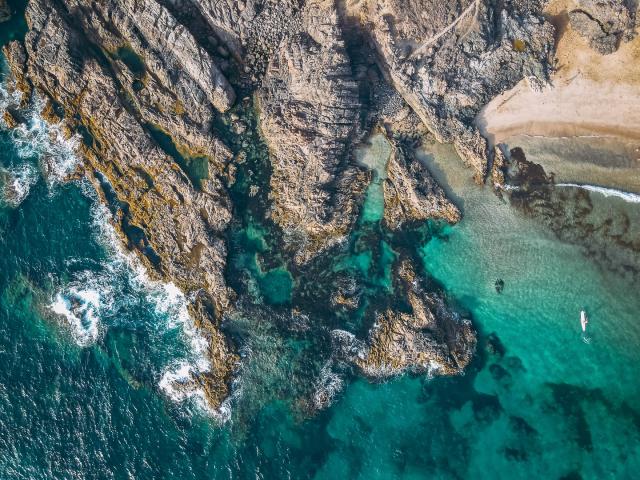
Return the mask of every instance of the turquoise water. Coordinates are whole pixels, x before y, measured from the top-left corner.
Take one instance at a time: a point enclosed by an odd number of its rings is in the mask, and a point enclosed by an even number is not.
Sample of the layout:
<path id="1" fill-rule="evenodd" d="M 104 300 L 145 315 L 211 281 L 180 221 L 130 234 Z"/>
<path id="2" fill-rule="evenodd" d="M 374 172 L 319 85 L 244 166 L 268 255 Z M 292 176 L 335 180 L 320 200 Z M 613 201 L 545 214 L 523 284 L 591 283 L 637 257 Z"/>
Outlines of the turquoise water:
<path id="1" fill-rule="evenodd" d="M 476 359 L 463 377 L 434 379 L 406 376 L 381 384 L 343 375 L 343 387 L 328 408 L 310 416 L 297 406 L 305 380 L 317 374 L 316 358 L 326 358 L 330 347 L 315 338 L 322 328 L 299 321 L 297 330 L 284 327 L 289 305 L 309 301 L 322 279 L 287 270 L 284 260 L 271 252 L 277 241 L 249 210 L 231 235 L 231 271 L 246 274 L 256 307 L 232 325 L 232 333 L 241 340 L 245 362 L 228 421 L 221 422 L 199 407 L 197 399 L 183 400 L 162 385 L 166 376 L 186 367 L 197 369 L 203 357 L 184 311 L 184 299 L 170 287 L 150 282 L 130 257 L 120 251 L 91 190 L 81 182 L 63 183 L 55 173 L 68 170 L 74 159 L 68 148 L 51 146 L 47 128 L 33 117 L 30 129 L 12 133 L 0 129 L 0 365 L 0 477 L 9 479 L 132 478 L 226 479 L 231 478 L 403 479 L 418 478 L 634 478 L 640 466 L 640 303 L 637 284 L 585 258 L 580 247 L 562 243 L 534 219 L 525 218 L 486 189 L 475 186 L 449 147 L 428 147 L 423 157 L 464 212 L 463 222 L 453 227 L 426 225 L 405 240 L 447 292 L 451 303 L 471 314 L 481 338 Z M 365 304 L 392 293 L 390 275 L 399 241 L 380 227 L 379 189 L 370 188 L 367 208 L 352 238 L 326 270 L 334 274 L 353 271 L 363 279 Z M 614 211 L 628 206 L 621 199 L 592 196 L 592 200 Z M 584 307 L 591 317 L 587 337 L 580 332 L 579 311 Z M 341 319 L 359 329 L 363 307 Z M 497 294 L 494 285 L 497 279 L 504 279 L 504 293 Z"/>
<path id="2" fill-rule="evenodd" d="M 382 133 L 376 133 L 367 141 L 366 145 L 355 152 L 359 162 L 373 171 L 373 178 L 367 190 L 366 199 L 363 206 L 362 221 L 369 222 L 376 222 L 382 219 L 384 212 L 384 197 L 383 184 L 386 177 L 386 166 L 392 151 L 392 147 Z"/>

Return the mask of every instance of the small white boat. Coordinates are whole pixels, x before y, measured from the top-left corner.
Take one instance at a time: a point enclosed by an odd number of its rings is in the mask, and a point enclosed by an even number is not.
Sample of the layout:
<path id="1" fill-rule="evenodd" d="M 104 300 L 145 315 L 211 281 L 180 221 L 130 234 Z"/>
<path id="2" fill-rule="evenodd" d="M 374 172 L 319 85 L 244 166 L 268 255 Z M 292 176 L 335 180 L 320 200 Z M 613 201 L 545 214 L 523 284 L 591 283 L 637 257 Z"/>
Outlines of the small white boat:
<path id="1" fill-rule="evenodd" d="M 580 316 L 580 320 L 583 333 L 584 332 L 586 332 L 586 327 L 588 323 L 588 319 L 585 311 L 583 310 L 581 310 Z"/>

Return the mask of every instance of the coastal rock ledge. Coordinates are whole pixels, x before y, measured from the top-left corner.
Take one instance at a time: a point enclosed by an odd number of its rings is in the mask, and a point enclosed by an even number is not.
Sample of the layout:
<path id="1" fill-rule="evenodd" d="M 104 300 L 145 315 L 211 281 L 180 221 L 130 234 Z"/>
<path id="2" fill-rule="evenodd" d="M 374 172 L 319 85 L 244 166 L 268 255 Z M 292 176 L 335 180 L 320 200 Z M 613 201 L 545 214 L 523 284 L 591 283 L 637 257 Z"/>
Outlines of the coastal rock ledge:
<path id="1" fill-rule="evenodd" d="M 349 2 L 330 0 L 29 0 L 26 9 L 28 30 L 24 40 L 10 42 L 3 50 L 12 74 L 11 87 L 22 93 L 22 100 L 2 114 L 12 125 L 20 122 L 19 110 L 32 104 L 35 97 L 45 100 L 44 117 L 70 136 L 81 138 L 79 152 L 83 160 L 80 173 L 92 182 L 102 201 L 109 206 L 121 240 L 143 263 L 152 277 L 173 283 L 185 293 L 195 325 L 207 341 L 211 369 L 189 380 L 203 390 L 210 406 L 217 409 L 228 396 L 240 362 L 237 347 L 223 331 L 223 320 L 240 307 L 243 293 L 229 288 L 227 259 L 230 227 L 242 221 L 229 193 L 252 142 L 265 146 L 266 179 L 255 180 L 249 202 L 265 203 L 260 221 L 273 233 L 287 268 L 301 279 L 320 257 L 341 250 L 357 227 L 374 174 L 356 162 L 354 152 L 373 131 L 387 126 L 394 112 L 407 111 L 440 142 L 452 142 L 479 182 L 489 175 L 493 153 L 472 122 L 482 106 L 526 77 L 534 88 L 548 81 L 554 42 L 554 29 L 542 15 L 543 2 L 538 0 L 443 2 L 436 0 L 368 0 Z M 424 283 L 408 261 L 401 260 L 393 268 L 394 294 L 406 299 L 406 311 L 387 308 L 366 313 L 375 326 L 352 364 L 367 377 L 386 376 L 408 371 L 458 375 L 471 360 L 476 341 L 470 322 L 457 317 L 430 282 Z M 395 144 L 383 186 L 384 214 L 378 229 L 388 236 L 427 221 L 457 222 L 461 214 L 413 153 L 406 139 Z M 239 124 L 240 109 L 255 108 L 258 125 Z M 7 16 L 6 0 L 0 0 L 0 21 Z M 324 277 L 333 274 L 325 262 Z"/>

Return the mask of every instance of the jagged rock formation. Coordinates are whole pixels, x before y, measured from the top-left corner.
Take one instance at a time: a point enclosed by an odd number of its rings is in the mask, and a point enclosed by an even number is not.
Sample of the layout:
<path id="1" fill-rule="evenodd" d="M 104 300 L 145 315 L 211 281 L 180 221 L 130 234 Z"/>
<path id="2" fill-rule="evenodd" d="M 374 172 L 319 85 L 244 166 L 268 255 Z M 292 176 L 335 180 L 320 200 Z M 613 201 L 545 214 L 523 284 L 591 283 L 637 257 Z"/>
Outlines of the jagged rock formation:
<path id="1" fill-rule="evenodd" d="M 476 341 L 475 333 L 469 320 L 463 319 L 447 307 L 441 297 L 434 293 L 428 292 L 416 274 L 409 261 L 405 259 L 400 261 L 395 269 L 395 280 L 399 288 L 406 293 L 408 302 L 411 308 L 411 312 L 404 312 L 388 309 L 377 314 L 376 322 L 370 333 L 366 343 L 359 341 L 352 335 L 342 331 L 333 332 L 334 347 L 346 359 L 354 364 L 366 376 L 376 378 L 385 378 L 408 371 L 414 373 L 427 373 L 431 375 L 453 375 L 461 373 L 470 362 L 475 349 Z"/>
<path id="2" fill-rule="evenodd" d="M 66 128 L 83 133 L 84 141 L 82 149 L 87 175 L 92 178 L 102 196 L 117 209 L 118 229 L 129 247 L 138 251 L 149 271 L 175 283 L 188 294 L 194 296 L 191 312 L 197 325 L 208 338 L 213 369 L 199 380 L 215 407 L 227 396 L 230 378 L 236 359 L 218 328 L 223 311 L 230 306 L 233 292 L 228 289 L 223 274 L 226 262 L 226 246 L 222 235 L 231 217 L 231 206 L 220 177 L 231 155 L 228 149 L 209 132 L 214 111 L 227 109 L 234 100 L 233 90 L 217 68 L 211 56 L 159 3 L 130 1 L 90 2 L 32 0 L 25 13 L 30 27 L 23 46 L 14 42 L 5 51 L 19 87 L 27 94 L 32 87 L 62 107 Z M 172 137 L 176 150 L 159 144 L 159 127 Z M 199 162 L 199 178 L 193 178 L 190 163 Z"/>
<path id="3" fill-rule="evenodd" d="M 0 23 L 4 22 L 10 19 L 11 15 L 11 9 L 9 5 L 8 4 L 7 0 L 0 0 Z"/>
<path id="4" fill-rule="evenodd" d="M 337 12 L 330 1 L 310 2 L 305 13 L 303 30 L 283 41 L 270 63 L 263 87 L 259 92 L 261 129 L 270 149 L 272 170 L 271 183 L 271 197 L 273 202 L 272 219 L 283 228 L 288 237 L 297 244 L 296 261 L 304 263 L 320 251 L 345 238 L 357 216 L 358 197 L 364 192 L 369 177 L 365 172 L 349 163 L 350 146 L 360 133 L 360 104 L 357 84 L 354 80 L 338 21 Z"/>
<path id="5" fill-rule="evenodd" d="M 453 143 L 464 160 L 473 167 L 479 181 L 487 175 L 489 149 L 485 140 L 472 125 L 473 119 L 483 105 L 496 95 L 512 87 L 524 77 L 529 78 L 535 86 L 547 81 L 553 48 L 553 27 L 541 17 L 541 1 L 502 2 L 496 3 L 484 1 L 444 2 L 437 0 L 372 0 L 356 3 L 348 9 L 348 14 L 359 19 L 377 49 L 380 67 L 388 74 L 389 79 L 440 142 Z"/>
<path id="6" fill-rule="evenodd" d="M 598 52 L 604 55 L 614 53 L 623 39 L 629 39 L 634 26 L 634 20 L 635 13 L 628 2 L 624 0 L 579 0 L 575 9 L 569 12 L 569 18 L 573 29 L 588 40 L 591 47 Z"/>
<path id="7" fill-rule="evenodd" d="M 240 94 L 247 109 L 251 92 L 256 94 L 261 133 L 269 148 L 271 218 L 283 235 L 287 257 L 302 266 L 321 252 L 347 238 L 357 220 L 363 195 L 373 175 L 355 162 L 351 151 L 374 126 L 398 131 L 384 182 L 384 226 L 390 235 L 405 224 L 437 218 L 455 223 L 461 214 L 407 147 L 428 129 L 441 141 L 453 143 L 481 180 L 489 173 L 488 146 L 472 124 L 479 109 L 492 97 L 527 77 L 533 86 L 546 81 L 553 42 L 553 28 L 540 17 L 543 2 L 536 0 L 442 2 L 438 0 L 111 0 L 29 0 L 27 11 L 29 30 L 24 42 L 12 42 L 4 51 L 25 108 L 32 92 L 45 97 L 49 104 L 42 115 L 50 122 L 61 122 L 63 131 L 81 136 L 85 173 L 114 213 L 120 236 L 154 275 L 179 286 L 191 299 L 191 315 L 208 340 L 212 370 L 184 383 L 203 387 L 212 406 L 218 406 L 229 393 L 230 380 L 239 358 L 221 331 L 222 316 L 233 308 L 235 293 L 227 286 L 224 274 L 227 260 L 226 231 L 234 213 L 226 188 L 236 171 L 229 141 L 239 165 L 251 150 L 245 130 L 255 128 L 224 116 Z M 396 263 L 394 290 L 406 297 L 410 312 L 386 308 L 376 314 L 376 326 L 351 361 L 368 376 L 386 376 L 407 371 L 455 374 L 469 363 L 476 339 L 468 321 L 458 319 L 404 260 Z M 360 308 L 360 293 L 354 281 L 336 279 L 328 310 L 342 313 Z M 505 161 L 498 151 L 491 181 L 502 184 Z M 20 122 L 19 110 L 3 114 L 8 125 Z M 250 184 L 249 198 L 267 186 Z"/>
<path id="8" fill-rule="evenodd" d="M 282 39 L 299 30 L 301 23 L 300 11 L 304 3 L 304 0 L 200 0 L 181 0 L 180 4 L 194 4 L 236 58 L 242 57 L 247 68 L 255 75 L 259 77 L 264 73 L 271 54 L 276 50 Z M 253 77 L 254 82 L 259 78 Z"/>
<path id="9" fill-rule="evenodd" d="M 387 174 L 383 184 L 384 196 L 384 224 L 392 230 L 399 230 L 407 223 L 424 221 L 429 219 L 438 220 L 444 220 L 450 223 L 457 223 L 460 219 L 460 211 L 446 196 L 443 190 L 434 180 L 425 166 L 414 157 L 410 151 L 396 144 L 387 164 Z"/>

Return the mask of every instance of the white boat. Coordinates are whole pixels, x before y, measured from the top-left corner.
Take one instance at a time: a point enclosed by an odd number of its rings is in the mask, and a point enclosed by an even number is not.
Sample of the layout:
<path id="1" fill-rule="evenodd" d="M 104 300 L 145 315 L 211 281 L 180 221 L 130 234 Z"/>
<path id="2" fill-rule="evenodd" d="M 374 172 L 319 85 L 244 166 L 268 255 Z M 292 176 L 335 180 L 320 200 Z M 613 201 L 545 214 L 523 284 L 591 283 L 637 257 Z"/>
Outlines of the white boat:
<path id="1" fill-rule="evenodd" d="M 588 319 L 585 311 L 583 310 L 581 310 L 580 316 L 580 320 L 583 333 L 584 332 L 586 332 L 586 327 L 588 323 Z"/>

